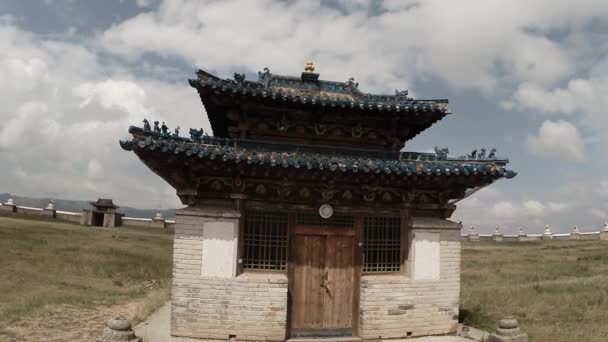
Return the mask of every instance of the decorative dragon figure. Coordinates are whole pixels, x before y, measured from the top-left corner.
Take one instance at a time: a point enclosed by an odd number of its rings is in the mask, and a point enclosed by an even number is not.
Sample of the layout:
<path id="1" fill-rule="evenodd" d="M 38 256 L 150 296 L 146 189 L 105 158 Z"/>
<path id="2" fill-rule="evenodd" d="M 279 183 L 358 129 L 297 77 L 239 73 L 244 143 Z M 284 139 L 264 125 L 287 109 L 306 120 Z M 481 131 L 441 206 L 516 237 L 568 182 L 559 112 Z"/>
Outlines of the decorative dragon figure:
<path id="1" fill-rule="evenodd" d="M 478 154 L 478 159 L 485 159 L 486 155 L 486 150 L 485 148 L 481 148 L 480 151 L 479 156 Z"/>
<path id="2" fill-rule="evenodd" d="M 161 133 L 161 130 L 159 126 L 159 121 L 154 121 L 154 132 L 159 133 Z"/>
<path id="3" fill-rule="evenodd" d="M 161 127 L 161 131 L 163 135 L 167 135 L 169 134 L 168 132 L 169 128 L 168 127 L 163 120 Z"/>
<path id="4" fill-rule="evenodd" d="M 174 132 L 172 136 L 175 137 L 179 137 L 180 126 L 177 126 L 174 130 Z"/>
<path id="5" fill-rule="evenodd" d="M 352 77 L 350 77 L 347 82 L 346 82 L 348 86 L 352 89 L 353 88 L 358 88 L 359 83 L 356 83 L 354 78 Z"/>

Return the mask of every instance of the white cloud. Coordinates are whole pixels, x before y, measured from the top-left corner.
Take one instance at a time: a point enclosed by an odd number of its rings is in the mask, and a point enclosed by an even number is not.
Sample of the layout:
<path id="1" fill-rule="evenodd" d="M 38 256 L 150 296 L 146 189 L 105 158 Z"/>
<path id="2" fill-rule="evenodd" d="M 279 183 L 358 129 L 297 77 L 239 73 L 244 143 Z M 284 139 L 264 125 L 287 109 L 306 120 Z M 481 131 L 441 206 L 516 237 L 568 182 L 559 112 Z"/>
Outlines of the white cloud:
<path id="1" fill-rule="evenodd" d="M 148 7 L 155 3 L 155 0 L 136 0 L 136 5 L 143 8 Z"/>
<path id="2" fill-rule="evenodd" d="M 608 213 L 604 210 L 599 209 L 595 208 L 593 208 L 589 210 L 590 213 L 596 217 L 601 220 L 606 220 L 604 219 L 608 218 Z"/>
<path id="3" fill-rule="evenodd" d="M 568 204 L 550 201 L 544 204 L 537 200 L 526 200 L 523 202 L 523 206 L 527 211 L 527 215 L 534 217 L 545 217 L 549 215 L 553 215 L 564 211 L 568 209 Z"/>
<path id="4" fill-rule="evenodd" d="M 386 12 L 369 17 L 370 7 L 362 2 L 340 2 L 342 11 L 319 7 L 319 2 L 309 1 L 282 2 L 237 0 L 229 1 L 163 1 L 156 11 L 142 14 L 114 26 L 101 35 L 102 43 L 112 51 L 134 59 L 148 52 L 181 58 L 189 63 L 229 74 L 226 66 L 239 65 L 252 72 L 268 65 L 272 70 L 291 74 L 309 58 L 315 58 L 323 77 L 344 79 L 356 72 L 356 77 L 364 87 L 388 89 L 406 86 L 403 81 L 431 75 L 459 88 L 466 87 L 491 90 L 503 79 L 549 85 L 572 75 L 574 61 L 580 53 L 568 45 L 551 39 L 543 33 L 556 29 L 569 29 L 573 35 L 581 31 L 586 23 L 608 14 L 608 3 L 594 0 L 585 6 L 573 6 L 542 0 L 533 4 L 503 1 L 446 2 L 437 0 L 396 2 L 388 1 L 382 4 Z M 230 25 L 225 19 L 230 14 Z"/>
<path id="5" fill-rule="evenodd" d="M 93 48 L 77 44 L 38 38 L 11 25 L 0 25 L 0 77 L 11 82 L 0 82 L 0 90 L 3 94 L 0 104 L 0 157 L 3 175 L 0 179 L 0 191 L 14 192 L 27 196 L 48 196 L 79 199 L 89 199 L 99 197 L 112 197 L 119 203 L 144 207 L 156 207 L 161 203 L 166 207 L 179 206 L 175 191 L 142 164 L 133 154 L 122 151 L 117 141 L 128 136 L 127 128 L 147 117 L 152 120 L 164 120 L 170 126 L 178 124 L 209 128 L 197 95 L 185 82 L 177 84 L 137 78 L 127 70 L 113 65 L 107 67 L 100 63 Z"/>
<path id="6" fill-rule="evenodd" d="M 535 216 L 542 216 L 545 212 L 546 207 L 540 202 L 535 200 L 528 200 L 523 203 L 525 209 L 527 210 L 530 215 Z"/>
<path id="7" fill-rule="evenodd" d="M 526 144 L 528 151 L 534 155 L 544 157 L 552 157 L 565 160 L 582 161 L 585 156 L 585 146 L 577 128 L 571 123 L 561 120 L 555 122 L 548 120 L 541 125 L 537 136 L 528 136 Z"/>
<path id="8" fill-rule="evenodd" d="M 491 214 L 496 217 L 501 218 L 513 218 L 517 216 L 517 215 L 521 213 L 519 209 L 511 202 L 506 201 L 502 201 L 493 205 L 491 209 Z"/>
<path id="9" fill-rule="evenodd" d="M 131 81 L 121 80 L 117 81 L 110 79 L 95 83 L 88 82 L 80 84 L 74 88 L 73 92 L 83 100 L 79 106 L 81 109 L 89 105 L 93 102 L 98 102 L 104 109 L 119 109 L 128 114 L 129 121 L 133 122 L 151 113 L 152 109 L 145 106 L 147 100 L 146 92 L 138 85 Z"/>

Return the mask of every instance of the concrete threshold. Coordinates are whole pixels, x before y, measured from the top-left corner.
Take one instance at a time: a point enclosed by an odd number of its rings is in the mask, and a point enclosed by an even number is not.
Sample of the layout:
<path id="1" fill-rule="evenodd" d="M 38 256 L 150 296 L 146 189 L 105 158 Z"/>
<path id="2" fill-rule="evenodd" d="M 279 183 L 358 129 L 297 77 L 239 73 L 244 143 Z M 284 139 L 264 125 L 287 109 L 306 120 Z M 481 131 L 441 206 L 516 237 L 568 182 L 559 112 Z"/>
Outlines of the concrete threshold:
<path id="1" fill-rule="evenodd" d="M 362 339 L 358 337 L 338 337 L 316 338 L 310 338 L 306 337 L 308 338 L 291 338 L 286 341 L 287 342 L 355 342 L 362 341 Z"/>

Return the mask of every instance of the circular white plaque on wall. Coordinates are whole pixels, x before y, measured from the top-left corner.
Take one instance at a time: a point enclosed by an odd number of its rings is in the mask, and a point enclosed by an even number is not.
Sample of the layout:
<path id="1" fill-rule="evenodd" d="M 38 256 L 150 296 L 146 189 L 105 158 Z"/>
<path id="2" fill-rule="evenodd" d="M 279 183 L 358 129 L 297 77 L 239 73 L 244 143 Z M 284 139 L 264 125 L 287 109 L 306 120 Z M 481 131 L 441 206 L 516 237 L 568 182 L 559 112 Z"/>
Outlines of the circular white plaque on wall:
<path id="1" fill-rule="evenodd" d="M 327 204 L 324 204 L 319 207 L 319 214 L 321 217 L 326 219 L 331 217 L 333 214 L 333 208 L 331 205 Z"/>

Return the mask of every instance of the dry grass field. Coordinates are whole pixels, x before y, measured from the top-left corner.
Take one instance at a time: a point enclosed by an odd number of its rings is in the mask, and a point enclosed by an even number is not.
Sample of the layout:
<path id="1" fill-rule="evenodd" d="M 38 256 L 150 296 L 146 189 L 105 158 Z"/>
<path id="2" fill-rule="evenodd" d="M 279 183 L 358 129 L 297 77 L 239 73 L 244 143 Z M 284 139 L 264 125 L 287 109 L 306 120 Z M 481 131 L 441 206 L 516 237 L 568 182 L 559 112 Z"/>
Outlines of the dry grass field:
<path id="1" fill-rule="evenodd" d="M 0 341 L 93 341 L 101 331 L 105 321 L 114 315 L 121 314 L 135 320 L 142 319 L 167 300 L 170 288 L 172 237 L 170 233 L 158 230 L 129 228 L 111 229 L 97 229 L 66 223 L 61 223 L 42 220 L 26 220 L 21 216 L 3 214 L 0 219 Z M 162 285 L 161 289 L 151 290 L 142 285 L 146 280 L 158 280 Z"/>
<path id="2" fill-rule="evenodd" d="M 524 331 L 530 335 L 530 341 L 563 342 L 583 341 L 588 342 L 608 342 L 608 241 L 560 242 L 502 243 L 483 242 L 477 243 L 463 243 L 461 309 L 461 314 L 469 324 L 488 330 L 493 330 L 497 319 L 507 316 L 511 316 L 519 320 Z"/>
<path id="3" fill-rule="evenodd" d="M 92 341 L 100 332 L 106 319 L 117 314 L 123 314 L 133 320 L 142 319 L 167 300 L 170 288 L 172 235 L 158 230 L 130 228 L 110 229 L 96 229 L 48 220 L 26 220 L 21 216 L 2 214 L 0 220 L 0 341 Z M 496 319 L 508 316 L 517 318 L 532 341 L 570 342 L 575 341 L 596 342 L 607 341 L 608 331 L 608 242 L 575 242 L 493 243 L 463 243 L 461 315 L 468 324 L 487 330 L 493 330 Z M 145 280 L 159 280 L 163 286 L 158 290 L 150 290 L 141 285 Z"/>

